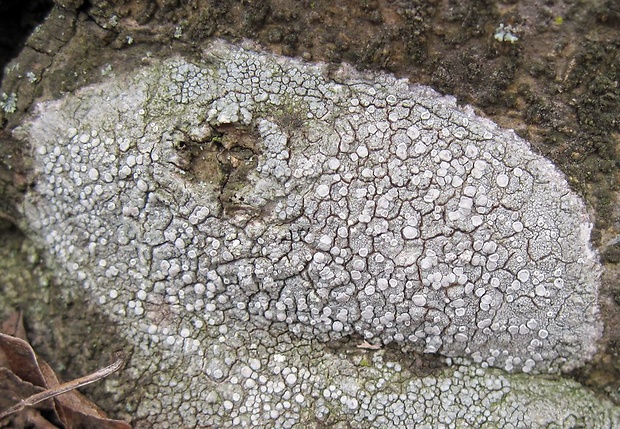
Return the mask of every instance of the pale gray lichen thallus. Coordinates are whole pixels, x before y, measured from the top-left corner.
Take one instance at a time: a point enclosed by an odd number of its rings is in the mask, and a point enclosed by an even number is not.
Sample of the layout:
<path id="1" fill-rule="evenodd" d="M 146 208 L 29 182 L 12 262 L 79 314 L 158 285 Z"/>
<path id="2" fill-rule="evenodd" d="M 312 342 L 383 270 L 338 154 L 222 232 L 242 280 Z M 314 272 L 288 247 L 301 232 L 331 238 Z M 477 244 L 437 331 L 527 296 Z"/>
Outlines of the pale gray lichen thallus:
<path id="1" fill-rule="evenodd" d="M 42 106 L 34 118 L 17 133 L 37 147 L 35 161 L 41 174 L 35 190 L 27 198 L 23 209 L 31 228 L 66 269 L 67 277 L 87 288 L 110 316 L 130 327 L 132 341 L 160 344 L 164 349 L 196 355 L 195 366 L 220 383 L 236 371 L 234 362 L 250 359 L 244 352 L 232 352 L 215 340 L 225 333 L 262 330 L 306 341 L 329 341 L 355 335 L 371 344 L 395 343 L 420 352 L 441 354 L 511 371 L 555 372 L 581 366 L 595 351 L 601 327 L 597 317 L 599 263 L 589 244 L 590 223 L 583 203 L 549 161 L 532 152 L 526 142 L 429 89 L 383 74 L 363 74 L 344 68 L 327 78 L 324 67 L 242 49 L 220 42 L 212 46 L 205 63 L 176 58 L 142 68 L 134 75 L 120 78 Z M 299 368 L 283 376 L 287 387 L 300 377 Z M 252 380 L 253 368 L 235 376 Z M 297 386 L 292 392 L 302 404 L 305 398 Z"/>

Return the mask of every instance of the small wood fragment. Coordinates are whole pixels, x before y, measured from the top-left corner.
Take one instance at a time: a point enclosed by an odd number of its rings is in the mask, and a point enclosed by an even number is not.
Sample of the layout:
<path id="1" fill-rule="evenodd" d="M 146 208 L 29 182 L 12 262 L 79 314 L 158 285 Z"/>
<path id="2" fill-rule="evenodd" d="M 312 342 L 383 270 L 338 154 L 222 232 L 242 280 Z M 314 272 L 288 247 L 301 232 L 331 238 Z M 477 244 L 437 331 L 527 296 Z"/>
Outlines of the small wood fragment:
<path id="1" fill-rule="evenodd" d="M 65 383 L 61 384 L 55 388 L 46 390 L 42 392 L 33 395 L 21 401 L 0 414 L 0 420 L 27 407 L 35 405 L 41 402 L 55 397 L 95 382 L 104 378 L 119 370 L 122 366 L 124 362 L 124 354 L 119 352 L 117 354 L 117 360 L 112 364 L 93 373 Z"/>
<path id="2" fill-rule="evenodd" d="M 361 349 L 372 350 L 376 350 L 381 349 L 381 346 L 377 344 L 370 344 L 365 339 L 362 343 L 357 345 L 356 347 Z"/>

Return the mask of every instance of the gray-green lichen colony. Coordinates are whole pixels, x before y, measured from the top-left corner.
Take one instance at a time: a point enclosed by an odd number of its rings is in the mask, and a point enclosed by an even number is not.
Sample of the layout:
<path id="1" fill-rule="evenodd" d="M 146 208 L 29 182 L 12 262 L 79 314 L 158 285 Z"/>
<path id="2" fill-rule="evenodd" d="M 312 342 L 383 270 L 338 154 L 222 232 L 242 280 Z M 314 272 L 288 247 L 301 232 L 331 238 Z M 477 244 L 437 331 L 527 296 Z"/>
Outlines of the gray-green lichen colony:
<path id="1" fill-rule="evenodd" d="M 66 282 L 86 288 L 109 316 L 120 323 L 142 360 L 135 377 L 152 376 L 137 416 L 157 427 L 185 425 L 292 427 L 303 422 L 348 422 L 355 427 L 454 426 L 458 420 L 474 427 L 535 427 L 544 420 L 562 425 L 566 416 L 610 422 L 618 415 L 605 411 L 582 417 L 593 398 L 586 395 L 562 407 L 524 399 L 528 379 L 510 380 L 493 366 L 510 372 L 554 372 L 575 368 L 594 355 L 601 328 L 597 318 L 598 262 L 589 244 L 590 222 L 583 204 L 551 163 L 530 151 L 527 143 L 427 88 L 383 74 L 363 75 L 345 68 L 330 72 L 324 67 L 215 42 L 200 60 L 151 60 L 132 75 L 118 77 L 41 106 L 33 118 L 16 133 L 33 146 L 39 181 L 24 202 L 25 223 L 65 270 Z M 404 350 L 439 354 L 459 362 L 436 377 L 417 378 L 399 364 L 383 361 L 382 351 L 370 351 L 364 365 L 324 352 L 323 342 L 358 337 L 367 349 L 392 343 Z"/>

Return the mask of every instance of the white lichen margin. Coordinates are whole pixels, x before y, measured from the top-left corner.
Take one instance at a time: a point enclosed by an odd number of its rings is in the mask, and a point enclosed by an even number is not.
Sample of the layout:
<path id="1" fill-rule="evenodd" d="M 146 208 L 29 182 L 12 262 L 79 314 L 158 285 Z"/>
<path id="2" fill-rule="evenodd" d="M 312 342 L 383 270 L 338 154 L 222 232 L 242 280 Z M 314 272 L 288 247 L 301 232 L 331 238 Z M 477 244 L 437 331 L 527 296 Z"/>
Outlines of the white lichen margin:
<path id="1" fill-rule="evenodd" d="M 545 418 L 545 408 L 526 394 L 530 381 L 497 370 L 544 373 L 577 368 L 593 355 L 602 330 L 596 314 L 600 267 L 589 243 L 591 224 L 582 201 L 569 188 L 562 174 L 547 160 L 531 152 L 527 143 L 427 88 L 383 74 L 362 75 L 345 67 L 326 78 L 327 68 L 217 42 L 205 51 L 204 60 L 171 59 L 139 68 L 136 73 L 83 89 L 62 99 L 40 105 L 30 121 L 14 133 L 32 145 L 39 180 L 24 202 L 25 227 L 65 267 L 64 284 L 85 287 L 107 315 L 121 324 L 128 340 L 136 346 L 134 375 L 151 381 L 135 415 L 156 426 L 312 427 L 313 422 L 349 421 L 353 427 L 454 427 L 457 422 L 475 427 L 537 427 Z M 237 190 L 239 210 L 224 214 L 217 185 L 193 180 L 178 165 L 179 135 L 200 139 L 206 127 L 231 123 L 257 132 L 257 164 Z M 435 377 L 418 378 L 395 362 L 383 362 L 383 351 L 373 352 L 363 365 L 326 352 L 320 343 L 356 334 L 375 346 L 396 342 L 401 348 L 451 357 L 456 365 Z M 619 416 L 582 391 L 566 403 L 553 389 L 580 389 L 564 381 L 536 392 L 551 401 L 548 423 L 578 416 L 596 424 L 615 420 Z"/>

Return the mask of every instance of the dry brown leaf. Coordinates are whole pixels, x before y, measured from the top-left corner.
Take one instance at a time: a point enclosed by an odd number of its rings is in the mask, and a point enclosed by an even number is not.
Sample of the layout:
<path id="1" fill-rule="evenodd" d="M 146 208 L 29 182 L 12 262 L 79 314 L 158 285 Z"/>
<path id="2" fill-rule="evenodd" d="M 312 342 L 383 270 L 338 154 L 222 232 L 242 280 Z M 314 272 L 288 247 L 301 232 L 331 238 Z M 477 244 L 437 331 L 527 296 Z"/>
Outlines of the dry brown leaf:
<path id="1" fill-rule="evenodd" d="M 45 386 L 40 384 L 44 379 L 41 373 L 33 351 L 27 342 L 21 339 L 0 333 L 0 389 L 3 393 L 0 403 L 0 410 L 6 410 L 23 399 L 45 391 Z M 10 427 L 14 428 L 33 427 L 40 429 L 49 429 L 59 427 L 43 417 L 42 413 L 58 423 L 61 421 L 53 418 L 56 414 L 54 402 L 50 400 L 46 400 L 23 412 L 7 418 L 0 422 L 0 427 Z M 35 380 L 34 384 L 31 380 Z"/>
<path id="2" fill-rule="evenodd" d="M 45 390 L 44 388 L 34 385 L 23 380 L 16 376 L 13 372 L 6 368 L 0 368 L 0 392 L 3 392 L 0 396 L 0 409 L 5 410 L 20 400 Z M 51 401 L 46 402 L 50 411 L 53 407 Z"/>
<path id="3" fill-rule="evenodd" d="M 105 413 L 97 406 L 76 390 L 73 390 L 65 394 L 55 397 L 56 410 L 59 416 L 60 420 L 67 429 L 88 428 L 112 428 L 125 429 L 130 427 L 126 422 L 116 420 L 108 419 Z M 59 382 L 54 372 L 43 360 L 40 364 L 50 389 L 59 387 Z"/>
<path id="4" fill-rule="evenodd" d="M 10 427 L 15 428 L 34 427 L 38 429 L 48 429 L 57 428 L 59 424 L 66 429 L 131 429 L 130 425 L 123 421 L 109 419 L 102 410 L 74 389 L 99 380 L 118 370 L 123 362 L 122 356 L 113 364 L 92 374 L 67 383 L 61 384 L 54 372 L 45 361 L 38 359 L 27 340 L 21 313 L 17 311 L 7 318 L 0 327 L 0 389 L 5 395 L 0 400 L 0 414 L 13 407 L 17 410 L 0 421 L 0 428 Z M 24 408 L 24 405 L 32 405 Z"/>
<path id="5" fill-rule="evenodd" d="M 19 338 L 0 333 L 0 365 L 14 372 L 20 378 L 37 386 L 46 387 L 45 380 L 37 361 L 35 353 L 29 344 L 25 341 Z"/>
<path id="6" fill-rule="evenodd" d="M 20 311 L 15 311 L 4 321 L 0 327 L 0 332 L 11 336 L 19 338 L 29 343 L 26 333 L 23 322 L 23 313 Z"/>

